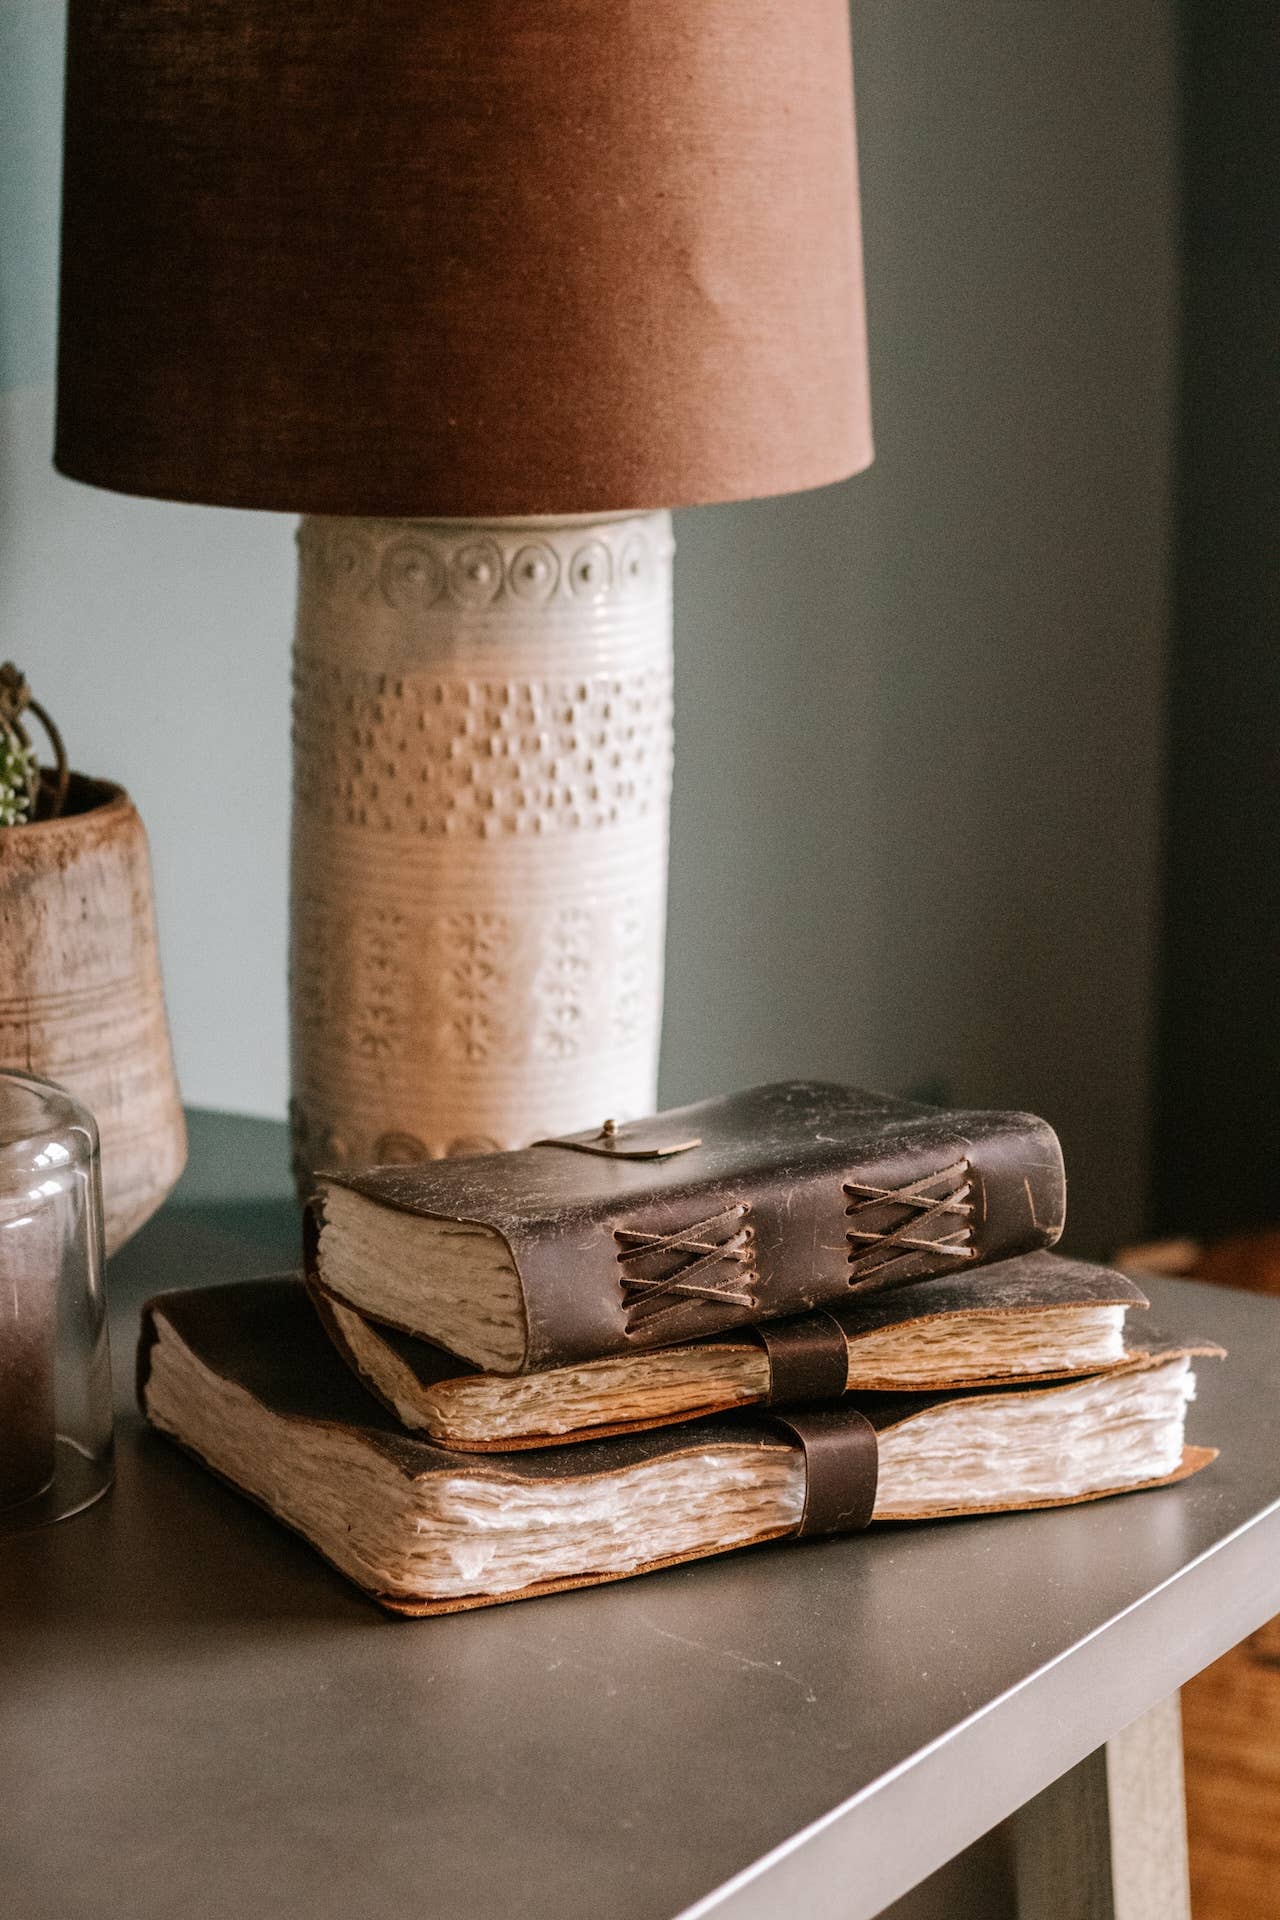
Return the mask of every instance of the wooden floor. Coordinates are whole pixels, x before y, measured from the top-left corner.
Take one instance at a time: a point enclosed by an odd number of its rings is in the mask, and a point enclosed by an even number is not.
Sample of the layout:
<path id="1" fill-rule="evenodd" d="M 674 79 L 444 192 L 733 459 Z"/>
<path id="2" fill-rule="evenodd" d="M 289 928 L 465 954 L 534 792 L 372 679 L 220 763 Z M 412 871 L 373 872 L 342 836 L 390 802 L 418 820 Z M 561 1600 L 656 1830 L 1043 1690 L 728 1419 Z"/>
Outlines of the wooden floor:
<path id="1" fill-rule="evenodd" d="M 1195 1920 L 1280 1920 L 1280 1621 L 1279 1617 L 1183 1688 L 1182 1701 L 1192 1903 Z M 1235 1235 L 1206 1247 L 1189 1240 L 1173 1240 L 1127 1251 L 1116 1262 L 1131 1269 L 1182 1275 L 1280 1296 L 1280 1229 Z"/>
<path id="2" fill-rule="evenodd" d="M 1194 1920 L 1280 1920 L 1280 1622 L 1278 1618 L 1185 1686 L 1182 1696 L 1192 1900 Z"/>

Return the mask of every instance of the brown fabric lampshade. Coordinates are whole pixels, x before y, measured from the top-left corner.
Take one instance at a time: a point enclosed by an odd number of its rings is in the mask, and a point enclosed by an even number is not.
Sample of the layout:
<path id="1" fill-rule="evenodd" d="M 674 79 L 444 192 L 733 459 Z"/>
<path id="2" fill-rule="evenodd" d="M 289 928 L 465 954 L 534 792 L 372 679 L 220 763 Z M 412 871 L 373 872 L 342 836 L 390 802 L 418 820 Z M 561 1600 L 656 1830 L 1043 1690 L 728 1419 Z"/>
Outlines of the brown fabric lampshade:
<path id="1" fill-rule="evenodd" d="M 658 507 L 793 491 L 845 477 L 871 460 L 847 0 L 70 0 L 56 465 L 67 475 L 121 491 L 216 504 L 340 514 L 489 516 Z"/>

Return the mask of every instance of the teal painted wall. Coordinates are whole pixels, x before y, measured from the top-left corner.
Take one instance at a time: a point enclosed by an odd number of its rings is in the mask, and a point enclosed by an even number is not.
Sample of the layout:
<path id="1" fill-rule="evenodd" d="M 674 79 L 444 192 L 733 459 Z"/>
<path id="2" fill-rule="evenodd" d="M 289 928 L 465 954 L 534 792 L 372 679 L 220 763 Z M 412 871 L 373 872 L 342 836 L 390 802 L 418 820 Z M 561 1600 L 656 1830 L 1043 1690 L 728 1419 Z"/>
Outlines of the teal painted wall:
<path id="1" fill-rule="evenodd" d="M 57 194 L 65 13 L 60 0 L 0 0 L 0 390 L 47 381 L 53 377 L 58 223 Z"/>
<path id="2" fill-rule="evenodd" d="M 1175 78 L 1172 0 L 857 1 L 854 10 L 878 459 L 871 473 L 845 487 L 791 500 L 679 516 L 677 757 L 664 1092 L 675 1099 L 785 1072 L 821 1072 L 897 1089 L 929 1082 L 966 1101 L 1027 1105 L 1051 1116 L 1067 1143 L 1074 1243 L 1100 1249 L 1137 1229 L 1145 1204 L 1159 890 L 1159 809 L 1170 558 L 1175 287 Z M 193 1103 L 279 1113 L 285 1097 L 284 929 L 292 545 L 288 520 L 124 500 L 57 480 L 49 470 L 60 13 L 56 0 L 0 0 L 0 650 L 20 657 L 62 720 L 78 763 L 129 784 L 151 828 L 169 996 L 184 1087 Z"/>

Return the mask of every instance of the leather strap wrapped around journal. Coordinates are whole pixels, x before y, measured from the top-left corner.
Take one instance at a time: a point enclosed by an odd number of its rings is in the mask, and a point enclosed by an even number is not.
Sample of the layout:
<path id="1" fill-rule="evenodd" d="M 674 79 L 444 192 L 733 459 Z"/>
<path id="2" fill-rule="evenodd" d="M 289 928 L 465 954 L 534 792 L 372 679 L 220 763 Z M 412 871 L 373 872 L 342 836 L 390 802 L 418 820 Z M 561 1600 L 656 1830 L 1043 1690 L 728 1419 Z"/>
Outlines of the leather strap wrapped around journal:
<path id="1" fill-rule="evenodd" d="M 445 1343 L 500 1372 L 526 1372 L 835 1306 L 852 1296 L 1054 1245 L 1062 1230 L 1065 1202 L 1063 1161 L 1057 1138 L 1046 1122 L 1027 1114 L 944 1110 L 832 1084 L 800 1082 L 765 1086 L 632 1122 L 545 1141 L 515 1153 L 321 1175 L 320 1273 L 326 1288 L 386 1322 L 440 1340 L 440 1331 L 398 1302 L 352 1290 L 350 1250 L 360 1238 L 350 1221 L 346 1255 L 328 1228 L 344 1192 L 405 1217 L 488 1229 L 514 1272 L 524 1325 L 510 1359 L 494 1360 L 450 1338 Z M 427 1299 L 440 1257 L 424 1238 L 410 1286 Z"/>
<path id="2" fill-rule="evenodd" d="M 866 1414 L 850 1406 L 809 1409 L 775 1417 L 785 1434 L 799 1441 L 805 1461 L 805 1500 L 797 1536 L 806 1537 L 862 1531 L 873 1518 L 878 1477 L 878 1444 L 875 1426 Z"/>
<path id="3" fill-rule="evenodd" d="M 839 1398 L 845 1393 L 848 1370 L 848 1342 L 843 1326 L 828 1312 L 818 1312 L 755 1328 L 754 1336 L 764 1349 L 769 1363 L 769 1384 L 764 1405 L 809 1405 Z"/>

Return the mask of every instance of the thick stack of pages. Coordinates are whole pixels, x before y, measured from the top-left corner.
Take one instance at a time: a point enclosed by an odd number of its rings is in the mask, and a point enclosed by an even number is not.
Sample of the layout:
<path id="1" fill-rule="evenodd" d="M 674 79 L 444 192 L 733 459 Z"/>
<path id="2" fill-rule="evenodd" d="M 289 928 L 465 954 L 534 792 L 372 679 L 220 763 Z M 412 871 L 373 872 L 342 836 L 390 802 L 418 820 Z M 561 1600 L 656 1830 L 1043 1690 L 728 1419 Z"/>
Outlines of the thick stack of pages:
<path id="1" fill-rule="evenodd" d="M 139 1366 L 141 1400 L 150 1420 L 309 1539 L 333 1563 L 391 1610 L 413 1614 L 454 1610 L 598 1582 L 782 1537 L 852 1531 L 871 1522 L 1054 1506 L 1179 1480 L 1214 1457 L 1183 1440 L 1194 1353 L 1140 1332 L 1144 1295 L 1124 1276 L 1048 1253 L 1062 1226 L 1062 1157 L 1050 1128 L 1029 1116 L 946 1112 L 806 1082 L 772 1087 L 508 1154 L 335 1176 L 323 1182 L 309 1237 L 308 1275 L 165 1295 L 146 1309 Z"/>

